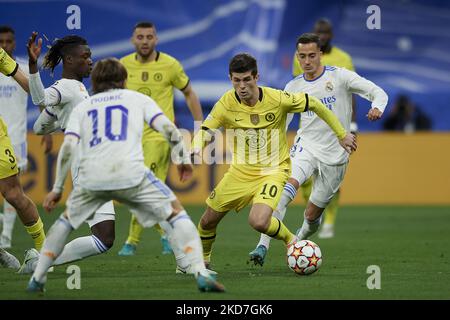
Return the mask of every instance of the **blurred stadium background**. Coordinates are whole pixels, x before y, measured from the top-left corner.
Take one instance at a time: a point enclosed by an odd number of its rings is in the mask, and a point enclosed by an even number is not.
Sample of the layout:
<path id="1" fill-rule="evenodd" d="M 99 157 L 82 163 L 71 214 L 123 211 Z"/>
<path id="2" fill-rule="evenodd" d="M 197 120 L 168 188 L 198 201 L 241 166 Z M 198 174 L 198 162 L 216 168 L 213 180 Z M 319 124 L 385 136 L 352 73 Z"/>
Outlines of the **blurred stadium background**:
<path id="1" fill-rule="evenodd" d="M 86 37 L 92 49 L 94 61 L 107 56 L 121 57 L 133 51 L 130 39 L 134 23 L 148 19 L 156 24 L 159 38 L 158 50 L 169 53 L 181 61 L 202 103 L 204 114 L 208 114 L 214 103 L 231 85 L 228 79 L 228 61 L 236 52 L 247 51 L 258 58 L 261 84 L 281 88 L 292 78 L 291 70 L 296 38 L 302 33 L 310 31 L 318 18 L 327 17 L 332 21 L 334 28 L 333 44 L 351 54 L 357 72 L 382 87 L 391 97 L 384 117 L 390 113 L 398 96 L 405 95 L 430 118 L 431 128 L 428 132 L 382 132 L 383 122 L 370 123 L 365 117 L 370 103 L 358 97 L 359 149 L 352 157 L 341 195 L 342 209 L 338 219 L 336 240 L 319 242 L 326 258 L 320 276 L 297 282 L 298 290 L 280 291 L 280 286 L 293 288 L 292 276 L 275 256 L 284 257 L 283 246 L 273 246 L 272 257 L 263 269 L 247 271 L 243 262 L 259 236 L 246 225 L 246 210 L 236 217 L 225 219 L 222 229 L 224 236 L 217 241 L 216 266 L 231 293 L 224 298 L 278 299 L 351 298 L 355 299 L 418 298 L 450 298 L 449 275 L 450 148 L 450 59 L 448 54 L 450 41 L 450 3 L 444 0 L 380 1 L 214 0 L 116 1 L 1 1 L 0 23 L 12 26 L 16 30 L 17 56 L 26 57 L 26 42 L 33 29 L 51 40 L 72 33 Z M 116 246 L 108 255 L 82 261 L 83 269 L 96 282 L 83 282 L 84 291 L 78 294 L 66 290 L 64 270 L 56 268 L 55 282 L 49 282 L 49 298 L 101 298 L 112 299 L 181 298 L 202 299 L 202 295 L 191 295 L 191 284 L 181 291 L 167 258 L 149 260 L 149 256 L 160 253 L 156 232 L 147 232 L 142 240 L 143 244 L 132 265 L 122 258 L 118 263 L 116 254 L 127 232 L 129 215 L 118 214 Z M 39 137 L 29 132 L 29 171 L 21 177 L 26 192 L 39 205 L 52 186 L 57 152 L 63 137 L 56 134 L 52 153 L 44 156 Z M 202 165 L 196 167 L 194 179 L 180 185 L 173 167 L 168 180 L 197 223 L 204 208 L 204 200 L 226 170 L 224 165 L 212 166 Z M 28 298 L 22 293 L 27 279 L 0 273 L 0 284 L 6 285 L 0 298 Z M 365 267 L 371 264 L 380 264 L 383 269 L 383 289 L 380 294 L 367 290 Z M 178 126 L 192 130 L 193 122 L 182 96 L 176 95 L 176 121 Z M 381 8 L 381 30 L 370 30 L 366 27 L 367 7 L 374 4 Z M 17 221 L 14 236 L 15 245 L 13 253 L 19 254 L 32 243 Z M 77 5 L 81 11 L 81 30 L 67 30 L 66 22 L 72 13 L 67 13 L 69 5 Z M 302 210 L 293 206 L 297 213 L 287 217 L 287 224 L 293 230 L 298 227 Z M 61 76 L 60 66 L 52 79 L 47 71 L 41 73 L 44 84 L 48 86 Z M 28 120 L 30 129 L 39 110 L 29 102 Z M 158 283 L 155 287 L 144 284 L 148 279 L 148 268 Z M 48 229 L 56 216 L 42 215 Z M 293 138 L 298 121 L 290 126 L 289 138 Z M 89 234 L 86 225 L 76 234 Z M 65 197 L 71 188 L 67 181 Z M 300 195 L 296 201 L 302 204 Z"/>

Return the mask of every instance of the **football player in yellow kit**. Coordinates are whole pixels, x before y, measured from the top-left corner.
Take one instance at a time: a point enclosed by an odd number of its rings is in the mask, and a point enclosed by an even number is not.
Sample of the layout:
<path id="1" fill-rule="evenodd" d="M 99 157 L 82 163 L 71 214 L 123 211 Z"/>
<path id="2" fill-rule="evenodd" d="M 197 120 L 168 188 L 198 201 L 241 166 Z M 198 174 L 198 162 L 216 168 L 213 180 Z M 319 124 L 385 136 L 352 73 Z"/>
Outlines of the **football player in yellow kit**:
<path id="1" fill-rule="evenodd" d="M 356 141 L 353 135 L 346 132 L 335 115 L 316 98 L 304 93 L 293 94 L 284 91 L 257 85 L 258 73 L 256 60 L 248 54 L 243 53 L 233 57 L 229 66 L 229 74 L 233 89 L 225 93 L 216 104 L 196 135 L 193 142 L 193 154 L 199 154 L 204 142 L 210 139 L 214 130 L 220 128 L 227 129 L 227 134 L 233 135 L 233 159 L 230 168 L 206 201 L 207 207 L 199 223 L 198 227 L 203 247 L 205 264 L 209 264 L 217 226 L 226 213 L 233 209 L 239 211 L 248 204 L 252 205 L 248 220 L 250 225 L 257 231 L 283 241 L 287 245 L 296 238 L 281 221 L 271 216 L 280 198 L 284 185 L 290 175 L 290 161 L 286 134 L 285 130 L 287 114 L 308 111 L 314 112 L 330 126 L 338 138 L 341 145 L 349 152 L 356 149 Z"/>
<path id="2" fill-rule="evenodd" d="M 155 25 L 150 22 L 139 22 L 134 29 L 132 39 L 136 51 L 120 59 L 128 71 L 127 89 L 134 90 L 149 96 L 156 101 L 164 113 L 171 121 L 175 121 L 174 104 L 174 87 L 182 92 L 193 117 L 194 121 L 203 121 L 203 116 L 200 102 L 190 83 L 189 79 L 179 61 L 170 55 L 156 50 L 158 39 Z M 150 168 L 161 181 L 165 181 L 167 176 L 170 162 L 170 146 L 161 134 L 146 126 L 143 137 L 144 163 Z M 129 235 L 123 247 L 118 253 L 122 256 L 129 256 L 134 254 L 143 229 L 133 215 L 130 224 Z M 169 243 L 160 226 L 156 224 L 156 228 L 160 234 L 163 248 L 162 254 L 172 253 Z"/>
<path id="3" fill-rule="evenodd" d="M 17 213 L 28 233 L 33 239 L 36 249 L 40 250 L 45 239 L 45 234 L 43 224 L 40 218 L 36 207 L 32 200 L 25 195 L 21 186 L 18 175 L 19 171 L 15 154 L 8 134 L 6 125 L 0 116 L 0 191 L 3 197 L 16 209 Z M 0 72 L 5 75 L 13 77 L 21 86 L 25 91 L 29 92 L 28 79 L 15 60 L 11 58 L 3 48 L 0 48 Z M 20 267 L 15 260 L 14 262 L 14 268 Z M 5 251 L 2 251 L 0 255 L 0 261 L 4 255 Z"/>

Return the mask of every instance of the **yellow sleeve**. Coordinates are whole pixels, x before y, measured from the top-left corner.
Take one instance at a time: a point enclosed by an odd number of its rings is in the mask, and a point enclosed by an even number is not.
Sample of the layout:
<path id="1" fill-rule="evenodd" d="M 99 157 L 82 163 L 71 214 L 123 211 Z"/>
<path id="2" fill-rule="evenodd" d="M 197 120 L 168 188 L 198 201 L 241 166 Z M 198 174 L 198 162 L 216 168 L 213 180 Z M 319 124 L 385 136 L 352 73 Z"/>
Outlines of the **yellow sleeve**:
<path id="1" fill-rule="evenodd" d="M 304 112 L 306 107 L 307 107 L 307 101 L 306 96 L 308 96 L 304 93 L 292 93 L 285 91 L 281 91 L 281 95 L 280 98 L 281 102 L 281 106 L 286 112 L 287 113 L 297 113 Z"/>
<path id="2" fill-rule="evenodd" d="M 0 47 L 0 72 L 5 75 L 8 76 L 12 76 L 16 73 L 18 68 L 18 64 L 8 55 L 4 49 Z"/>
<path id="3" fill-rule="evenodd" d="M 323 120 L 327 123 L 339 139 L 341 139 L 345 137 L 347 133 L 346 131 L 335 114 L 324 105 L 323 105 L 321 101 L 315 97 L 306 95 L 307 100 L 309 100 L 307 103 L 308 107 L 304 111 L 310 110 L 314 112 Z"/>
<path id="4" fill-rule="evenodd" d="M 214 134 L 213 129 L 217 129 L 224 126 L 224 110 L 219 101 L 213 108 L 210 113 L 203 122 L 200 129 L 194 137 L 192 142 L 192 146 L 193 150 L 201 150 L 207 142 L 210 142 Z"/>
<path id="5" fill-rule="evenodd" d="M 175 62 L 172 69 L 171 81 L 173 86 L 180 90 L 182 90 L 186 88 L 189 82 L 189 79 L 184 70 L 180 62 L 176 60 L 175 61 Z"/>
<path id="6" fill-rule="evenodd" d="M 292 66 L 292 73 L 294 77 L 296 77 L 301 74 L 303 73 L 303 71 L 297 58 L 296 54 L 294 53 L 293 61 Z"/>

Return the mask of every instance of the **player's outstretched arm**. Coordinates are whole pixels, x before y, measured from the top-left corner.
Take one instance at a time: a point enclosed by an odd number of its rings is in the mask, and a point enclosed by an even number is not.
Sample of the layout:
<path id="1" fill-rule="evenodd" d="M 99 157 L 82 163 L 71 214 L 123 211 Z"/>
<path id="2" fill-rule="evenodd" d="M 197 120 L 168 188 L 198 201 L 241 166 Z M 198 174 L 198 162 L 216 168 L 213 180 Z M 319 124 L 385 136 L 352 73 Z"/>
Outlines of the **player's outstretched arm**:
<path id="1" fill-rule="evenodd" d="M 357 149 L 356 136 L 346 131 L 335 114 L 326 107 L 316 98 L 312 96 L 309 96 L 308 99 L 309 110 L 314 112 L 323 120 L 327 123 L 334 132 L 338 139 L 340 144 L 347 152 L 351 153 Z"/>
<path id="2" fill-rule="evenodd" d="M 29 88 L 28 79 L 27 75 L 22 71 L 16 61 L 9 56 L 3 48 L 0 48 L 0 72 L 7 76 L 12 76 L 27 93 L 29 92 Z"/>
<path id="3" fill-rule="evenodd" d="M 177 165 L 180 181 L 186 181 L 192 177 L 193 169 L 190 158 L 190 155 L 184 143 L 183 137 L 178 129 L 165 115 L 161 113 L 152 121 L 152 127 L 159 132 L 163 134 L 171 146 L 172 150 L 171 154 L 172 156 L 172 161 Z"/>
<path id="4" fill-rule="evenodd" d="M 340 71 L 342 76 L 345 80 L 348 88 L 350 92 L 357 94 L 366 99 L 372 102 L 372 107 L 368 113 L 367 117 L 369 121 L 375 121 L 380 119 L 387 105 L 388 101 L 388 96 L 383 89 L 372 82 L 360 76 L 354 72 L 342 69 Z"/>
<path id="5" fill-rule="evenodd" d="M 55 115 L 53 114 L 45 108 L 44 108 L 35 122 L 33 126 L 33 130 L 35 134 L 40 135 L 45 135 L 50 134 L 60 129 L 60 126 Z"/>
<path id="6" fill-rule="evenodd" d="M 78 137 L 75 136 L 69 133 L 65 136 L 64 141 L 59 151 L 57 160 L 56 169 L 56 176 L 54 185 L 52 190 L 46 197 L 43 204 L 44 209 L 49 212 L 53 210 L 61 198 L 66 177 L 70 168 L 74 152 L 75 152 L 78 141 Z"/>

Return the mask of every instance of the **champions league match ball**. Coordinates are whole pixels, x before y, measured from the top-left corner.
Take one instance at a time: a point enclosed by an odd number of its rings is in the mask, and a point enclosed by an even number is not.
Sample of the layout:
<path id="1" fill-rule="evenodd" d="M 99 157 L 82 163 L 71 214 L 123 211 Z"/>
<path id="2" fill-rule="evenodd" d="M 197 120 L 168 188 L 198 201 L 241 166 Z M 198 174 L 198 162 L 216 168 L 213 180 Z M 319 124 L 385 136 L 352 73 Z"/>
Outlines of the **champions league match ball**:
<path id="1" fill-rule="evenodd" d="M 322 264 L 322 254 L 319 246 L 315 243 L 309 240 L 300 240 L 295 242 L 288 246 L 287 251 L 287 261 L 288 267 L 298 275 L 308 275 L 313 273 L 319 269 Z"/>

